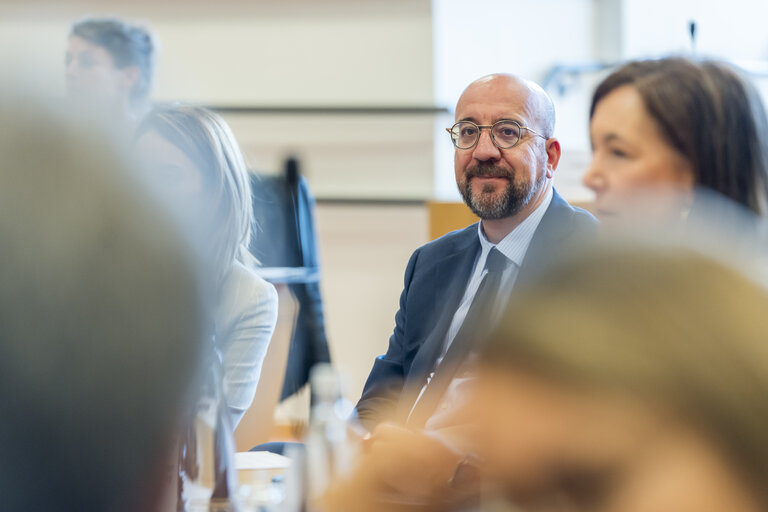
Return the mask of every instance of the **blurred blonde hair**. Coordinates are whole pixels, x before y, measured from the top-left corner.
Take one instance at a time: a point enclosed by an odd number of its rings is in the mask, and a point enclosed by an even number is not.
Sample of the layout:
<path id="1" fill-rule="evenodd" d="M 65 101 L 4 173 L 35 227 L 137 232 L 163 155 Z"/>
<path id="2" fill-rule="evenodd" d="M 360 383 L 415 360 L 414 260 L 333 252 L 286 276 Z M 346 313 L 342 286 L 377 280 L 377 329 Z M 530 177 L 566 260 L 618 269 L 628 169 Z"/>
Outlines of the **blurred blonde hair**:
<path id="1" fill-rule="evenodd" d="M 522 298 L 512 301 L 498 329 L 490 335 L 481 355 L 485 364 L 524 371 L 585 391 L 603 391 L 640 399 L 669 412 L 702 430 L 718 443 L 761 493 L 768 479 L 768 295 L 765 289 L 740 273 L 693 249 L 628 245 L 605 248 L 570 259 L 542 277 L 537 284 L 517 295 Z"/>
<path id="2" fill-rule="evenodd" d="M 250 268 L 257 263 L 248 250 L 253 234 L 252 198 L 249 175 L 244 157 L 229 126 L 222 117 L 208 109 L 197 106 L 168 106 L 154 109 L 143 119 L 136 132 L 136 139 L 148 132 L 156 132 L 181 150 L 200 167 L 204 175 L 205 186 L 212 195 L 215 207 L 212 213 L 216 228 L 207 242 L 215 248 L 213 263 L 217 269 L 217 277 L 220 284 L 227 275 L 237 260 Z"/>

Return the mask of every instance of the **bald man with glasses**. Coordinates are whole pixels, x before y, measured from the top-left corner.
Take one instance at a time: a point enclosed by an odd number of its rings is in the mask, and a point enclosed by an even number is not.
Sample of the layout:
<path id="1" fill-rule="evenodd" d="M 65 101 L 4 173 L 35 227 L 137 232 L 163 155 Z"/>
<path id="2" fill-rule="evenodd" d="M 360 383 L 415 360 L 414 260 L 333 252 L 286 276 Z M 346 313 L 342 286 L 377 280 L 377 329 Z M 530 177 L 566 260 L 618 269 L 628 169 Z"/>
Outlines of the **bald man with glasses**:
<path id="1" fill-rule="evenodd" d="M 383 420 L 397 419 L 416 429 L 437 430 L 445 426 L 462 384 L 471 374 L 473 343 L 479 331 L 494 323 L 514 287 L 529 278 L 553 252 L 561 253 L 568 244 L 593 235 L 596 221 L 587 211 L 570 206 L 553 188 L 552 181 L 561 156 L 560 142 L 554 137 L 555 115 L 553 102 L 538 85 L 515 76 L 496 74 L 480 78 L 468 86 L 459 99 L 456 109 L 456 123 L 447 130 L 455 147 L 455 178 L 465 202 L 481 221 L 466 228 L 446 235 L 416 250 L 408 263 L 395 326 L 386 354 L 376 359 L 356 409 L 358 422 L 370 432 Z"/>
<path id="2" fill-rule="evenodd" d="M 560 142 L 554 137 L 555 114 L 552 101 L 538 85 L 515 76 L 499 74 L 482 77 L 468 86 L 457 103 L 455 125 L 446 129 L 455 147 L 455 175 L 458 188 L 470 209 L 481 219 L 478 223 L 435 240 L 416 250 L 408 263 L 395 326 L 386 354 L 376 359 L 356 409 L 356 423 L 368 432 L 362 445 L 362 457 L 352 478 L 340 481 L 327 497 L 333 510 L 389 510 L 393 496 L 397 503 L 460 503 L 477 497 L 480 462 L 473 458 L 467 441 L 473 434 L 471 425 L 462 424 L 460 411 L 473 377 L 473 361 L 484 332 L 498 321 L 511 293 L 544 269 L 549 258 L 566 254 L 570 247 L 594 236 L 597 221 L 589 213 L 569 205 L 553 188 L 552 181 L 561 156 Z"/>

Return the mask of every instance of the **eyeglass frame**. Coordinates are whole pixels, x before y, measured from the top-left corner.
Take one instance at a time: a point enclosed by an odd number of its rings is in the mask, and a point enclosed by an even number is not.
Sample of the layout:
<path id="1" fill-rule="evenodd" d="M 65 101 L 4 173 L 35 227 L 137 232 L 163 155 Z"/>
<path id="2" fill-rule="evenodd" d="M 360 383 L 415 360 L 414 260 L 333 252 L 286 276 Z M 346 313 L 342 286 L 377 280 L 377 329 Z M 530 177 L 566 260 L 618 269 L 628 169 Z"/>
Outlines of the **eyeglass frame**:
<path id="1" fill-rule="evenodd" d="M 503 123 L 511 123 L 517 125 L 520 130 L 524 130 L 542 138 L 548 141 L 548 137 L 543 135 L 513 119 L 501 119 L 490 125 L 478 125 L 472 121 L 466 120 L 458 121 L 451 127 L 445 129 L 451 137 L 451 140 L 455 148 L 461 150 L 469 150 L 474 148 L 479 142 L 483 127 L 489 129 L 489 131 L 492 143 L 499 149 L 510 149 L 518 145 L 523 139 L 522 133 L 514 144 L 510 146 L 502 146 L 497 143 L 493 133 L 492 128 L 498 124 Z M 454 139 L 453 128 L 462 123 L 468 123 L 478 128 L 478 133 L 476 141 L 471 146 L 464 148 L 459 147 Z"/>

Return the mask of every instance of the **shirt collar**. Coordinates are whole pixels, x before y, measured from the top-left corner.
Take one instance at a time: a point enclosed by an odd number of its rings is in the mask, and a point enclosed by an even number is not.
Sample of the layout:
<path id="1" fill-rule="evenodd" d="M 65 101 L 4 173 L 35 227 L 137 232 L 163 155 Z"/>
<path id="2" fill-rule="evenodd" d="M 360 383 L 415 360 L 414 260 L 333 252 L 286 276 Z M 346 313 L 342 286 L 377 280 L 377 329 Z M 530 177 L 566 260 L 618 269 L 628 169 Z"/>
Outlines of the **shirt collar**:
<path id="1" fill-rule="evenodd" d="M 496 245 L 492 244 L 485 236 L 482 226 L 482 222 L 478 222 L 478 232 L 481 245 L 481 257 L 487 256 L 488 253 L 494 246 L 506 257 L 520 267 L 535 232 L 539 224 L 551 202 L 553 195 L 553 191 L 551 187 L 546 196 L 540 205 L 510 233 Z"/>

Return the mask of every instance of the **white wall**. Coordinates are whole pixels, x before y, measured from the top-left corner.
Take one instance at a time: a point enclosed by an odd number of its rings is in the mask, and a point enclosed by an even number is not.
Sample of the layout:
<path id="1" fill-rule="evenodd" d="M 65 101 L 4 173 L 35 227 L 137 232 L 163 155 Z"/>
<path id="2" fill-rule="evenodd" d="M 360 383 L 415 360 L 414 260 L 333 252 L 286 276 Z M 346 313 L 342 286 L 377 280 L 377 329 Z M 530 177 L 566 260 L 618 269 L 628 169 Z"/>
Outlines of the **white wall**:
<path id="1" fill-rule="evenodd" d="M 697 23 L 695 51 L 697 55 L 725 59 L 745 68 L 760 73 L 751 77 L 762 94 L 764 102 L 768 103 L 768 31 L 765 24 L 768 19 L 768 2 L 761 0 L 731 0 L 727 1 L 677 0 L 673 2 L 661 0 L 622 0 L 622 56 L 627 59 L 657 56 L 670 53 L 690 54 L 692 50 L 688 28 L 689 21 L 693 20 Z M 656 12 L 664 12 L 663 16 L 656 16 Z"/>
<path id="2" fill-rule="evenodd" d="M 764 26 L 768 17 L 768 2 L 761 0 L 731 0 L 727 1 L 699 0 L 622 0 L 623 16 L 622 46 L 624 58 L 655 56 L 668 52 L 687 53 L 691 51 L 688 22 L 694 19 L 697 23 L 697 50 L 699 54 L 742 60 L 768 59 L 768 32 Z"/>

